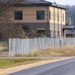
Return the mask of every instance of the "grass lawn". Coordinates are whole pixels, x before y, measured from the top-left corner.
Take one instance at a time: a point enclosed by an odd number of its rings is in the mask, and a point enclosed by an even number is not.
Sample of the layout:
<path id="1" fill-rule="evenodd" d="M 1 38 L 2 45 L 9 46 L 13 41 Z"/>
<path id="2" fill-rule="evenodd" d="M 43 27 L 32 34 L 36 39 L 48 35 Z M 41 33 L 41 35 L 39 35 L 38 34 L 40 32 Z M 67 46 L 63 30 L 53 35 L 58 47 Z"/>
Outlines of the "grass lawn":
<path id="1" fill-rule="evenodd" d="M 10 67 L 15 66 L 26 64 L 35 62 L 41 60 L 39 59 L 32 59 L 20 58 L 14 58 L 10 59 L 0 59 L 0 68 L 6 68 Z"/>

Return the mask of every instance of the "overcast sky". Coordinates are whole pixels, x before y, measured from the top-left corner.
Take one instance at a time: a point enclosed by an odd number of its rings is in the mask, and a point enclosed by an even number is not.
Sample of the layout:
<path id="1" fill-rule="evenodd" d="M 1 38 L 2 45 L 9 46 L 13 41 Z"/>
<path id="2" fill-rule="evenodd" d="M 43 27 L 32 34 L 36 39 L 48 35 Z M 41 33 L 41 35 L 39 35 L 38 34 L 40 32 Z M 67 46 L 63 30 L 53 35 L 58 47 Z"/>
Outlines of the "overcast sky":
<path id="1" fill-rule="evenodd" d="M 62 5 L 75 5 L 75 0 L 48 0 L 46 1 L 55 2 Z"/>

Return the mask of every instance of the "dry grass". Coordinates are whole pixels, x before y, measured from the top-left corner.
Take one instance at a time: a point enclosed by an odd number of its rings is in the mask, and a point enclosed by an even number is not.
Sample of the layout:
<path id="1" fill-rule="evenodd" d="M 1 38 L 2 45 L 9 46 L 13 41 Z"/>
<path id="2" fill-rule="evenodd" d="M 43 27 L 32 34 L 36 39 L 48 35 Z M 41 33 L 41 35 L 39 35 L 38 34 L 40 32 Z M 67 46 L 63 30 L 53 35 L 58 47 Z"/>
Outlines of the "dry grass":
<path id="1" fill-rule="evenodd" d="M 28 57 L 32 56 L 36 56 L 34 57 L 41 56 L 75 56 L 75 45 L 73 46 L 74 45 L 71 45 L 62 47 L 57 47 L 53 48 L 55 47 L 50 47 L 44 50 L 38 51 L 33 50 L 33 51 L 28 54 L 23 54 L 25 55 L 19 54 L 14 56 L 20 57 L 23 56 L 28 56 L 26 57 L 30 56 Z M 0 42 L 0 57 L 4 57 L 8 56 L 8 50 L 7 43 L 5 42 Z"/>
<path id="2" fill-rule="evenodd" d="M 8 57 L 9 53 L 8 50 L 4 50 L 0 51 L 0 57 Z"/>
<path id="3" fill-rule="evenodd" d="M 56 48 L 52 47 L 48 48 L 44 50 L 38 51 L 40 52 L 34 51 L 33 51 L 28 55 L 33 56 L 75 56 L 75 46 L 73 46 L 69 45 L 71 46 L 58 47 L 54 47 Z"/>
<path id="4" fill-rule="evenodd" d="M 7 57 L 8 55 L 8 44 L 7 40 L 0 40 L 0 57 Z"/>

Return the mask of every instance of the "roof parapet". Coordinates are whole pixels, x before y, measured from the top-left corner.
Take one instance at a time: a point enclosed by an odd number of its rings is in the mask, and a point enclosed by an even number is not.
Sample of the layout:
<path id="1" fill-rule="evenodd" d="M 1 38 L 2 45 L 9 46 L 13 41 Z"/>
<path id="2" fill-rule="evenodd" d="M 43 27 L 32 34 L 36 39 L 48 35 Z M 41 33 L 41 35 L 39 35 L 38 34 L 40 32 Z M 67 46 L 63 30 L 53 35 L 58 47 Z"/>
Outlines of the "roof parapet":
<path id="1" fill-rule="evenodd" d="M 57 4 L 55 1 L 53 4 L 52 2 L 52 6 L 64 9 L 67 9 L 65 6 Z"/>

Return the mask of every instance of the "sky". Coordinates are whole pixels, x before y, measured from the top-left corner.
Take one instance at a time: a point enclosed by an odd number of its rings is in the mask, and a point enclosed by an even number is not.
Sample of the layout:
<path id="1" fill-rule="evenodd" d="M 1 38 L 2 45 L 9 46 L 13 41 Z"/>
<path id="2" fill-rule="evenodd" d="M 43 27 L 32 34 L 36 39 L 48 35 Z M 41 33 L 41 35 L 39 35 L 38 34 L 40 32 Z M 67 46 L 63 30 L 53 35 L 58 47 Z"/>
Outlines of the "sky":
<path id="1" fill-rule="evenodd" d="M 52 2 L 56 2 L 57 4 L 66 5 L 75 5 L 75 0 L 46 0 Z"/>

